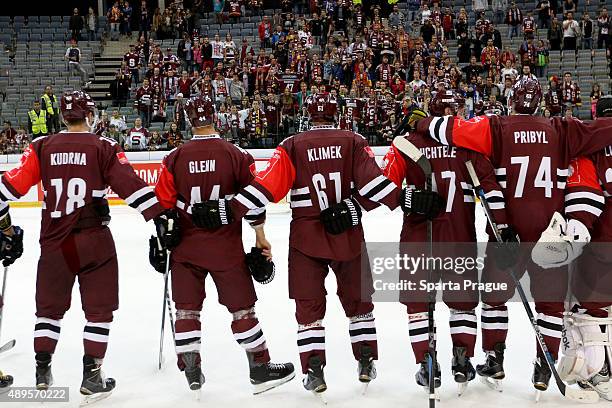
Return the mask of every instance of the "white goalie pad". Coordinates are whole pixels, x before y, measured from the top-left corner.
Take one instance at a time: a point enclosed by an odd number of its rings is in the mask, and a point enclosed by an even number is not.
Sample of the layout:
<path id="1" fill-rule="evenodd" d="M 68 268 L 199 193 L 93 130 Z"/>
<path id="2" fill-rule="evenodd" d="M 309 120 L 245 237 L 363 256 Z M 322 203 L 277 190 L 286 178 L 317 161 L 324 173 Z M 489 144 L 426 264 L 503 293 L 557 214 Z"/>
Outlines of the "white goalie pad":
<path id="1" fill-rule="evenodd" d="M 563 348 L 563 355 L 560 360 L 558 370 L 561 378 L 571 384 L 577 381 L 587 382 L 597 375 L 603 367 L 606 360 L 606 352 L 611 347 L 610 334 L 612 326 L 612 318 L 597 318 L 581 313 L 567 315 L 564 319 Z M 600 326 L 605 326 L 605 333 L 601 330 Z"/>
<path id="2" fill-rule="evenodd" d="M 590 234 L 586 226 L 579 221 L 574 219 L 566 221 L 560 213 L 555 212 L 546 230 L 543 231 L 539 240 L 534 246 L 532 250 L 532 261 L 544 269 L 559 267 L 569 264 L 581 255 L 583 248 L 591 239 Z"/>

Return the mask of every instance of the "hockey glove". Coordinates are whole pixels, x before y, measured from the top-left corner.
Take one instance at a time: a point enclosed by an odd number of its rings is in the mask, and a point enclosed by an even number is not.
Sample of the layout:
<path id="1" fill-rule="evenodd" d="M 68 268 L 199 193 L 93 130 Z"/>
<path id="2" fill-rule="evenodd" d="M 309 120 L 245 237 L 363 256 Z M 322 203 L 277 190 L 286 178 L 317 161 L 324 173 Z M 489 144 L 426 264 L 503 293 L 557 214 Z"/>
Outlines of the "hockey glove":
<path id="1" fill-rule="evenodd" d="M 495 244 L 496 251 L 495 252 L 495 259 L 496 265 L 499 269 L 504 270 L 511 268 L 517 263 L 520 253 L 520 238 L 512 226 L 507 226 L 499 229 L 502 241 Z"/>
<path id="2" fill-rule="evenodd" d="M 165 274 L 167 267 L 167 251 L 160 242 L 157 237 L 151 235 L 149 242 L 149 261 L 155 270 L 160 273 Z"/>
<path id="3" fill-rule="evenodd" d="M 192 204 L 192 220 L 197 227 L 211 230 L 216 229 L 222 226 L 227 225 L 233 222 L 233 214 L 228 200 L 223 199 L 219 200 L 211 200 L 200 203 Z"/>
<path id="4" fill-rule="evenodd" d="M 275 266 L 273 261 L 267 259 L 263 254 L 261 248 L 252 247 L 251 252 L 246 254 L 245 257 L 246 264 L 254 280 L 262 284 L 266 284 L 272 281 L 275 275 Z"/>
<path id="5" fill-rule="evenodd" d="M 4 234 L 0 234 L 0 257 L 2 260 L 2 264 L 6 267 L 14 263 L 17 259 L 21 257 L 23 253 L 23 229 L 17 226 L 13 226 L 14 234 L 11 236 Z"/>
<path id="6" fill-rule="evenodd" d="M 400 204 L 405 214 L 413 213 L 425 216 L 427 219 L 432 220 L 437 217 L 445 206 L 445 199 L 436 192 L 424 190 L 418 190 L 410 188 L 404 188 L 401 193 L 400 198 Z"/>
<path id="7" fill-rule="evenodd" d="M 334 235 L 337 235 L 342 233 L 349 229 L 359 225 L 361 220 L 362 213 L 358 203 L 349 198 L 348 198 L 321 211 L 320 215 L 320 219 L 327 233 Z"/>
<path id="8" fill-rule="evenodd" d="M 531 253 L 533 262 L 545 269 L 560 267 L 569 264 L 581 255 L 584 247 L 592 239 L 588 229 L 581 221 L 574 219 L 569 219 L 567 222 L 560 213 L 555 211 L 547 229 L 542 233 L 540 238 L 533 248 Z"/>
<path id="9" fill-rule="evenodd" d="M 166 210 L 154 219 L 157 234 L 163 247 L 170 250 L 176 247 L 180 241 L 180 231 L 178 221 L 178 213 L 174 210 Z"/>

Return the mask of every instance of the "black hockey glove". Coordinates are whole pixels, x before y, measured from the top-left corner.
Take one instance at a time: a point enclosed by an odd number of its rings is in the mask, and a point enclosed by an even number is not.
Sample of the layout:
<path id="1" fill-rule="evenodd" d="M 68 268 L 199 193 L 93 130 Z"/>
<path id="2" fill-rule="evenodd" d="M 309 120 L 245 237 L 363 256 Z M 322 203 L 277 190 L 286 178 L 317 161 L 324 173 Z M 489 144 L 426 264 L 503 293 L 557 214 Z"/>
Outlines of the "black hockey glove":
<path id="1" fill-rule="evenodd" d="M 400 200 L 400 204 L 405 214 L 412 213 L 423 215 L 428 219 L 432 220 L 438 216 L 445 206 L 445 199 L 436 192 L 424 190 L 420 190 L 408 188 L 404 188 L 401 193 Z"/>
<path id="2" fill-rule="evenodd" d="M 211 200 L 200 203 L 192 204 L 192 220 L 197 227 L 211 230 L 216 229 L 222 226 L 227 225 L 233 222 L 233 216 L 231 208 L 229 204 L 229 200 L 222 199 L 220 200 Z"/>
<path id="3" fill-rule="evenodd" d="M 499 229 L 500 234 L 503 242 L 494 244 L 496 248 L 495 255 L 496 266 L 500 269 L 505 270 L 512 267 L 517 263 L 520 253 L 520 238 L 512 226 L 508 226 Z"/>
<path id="4" fill-rule="evenodd" d="M 11 236 L 3 234 L 0 234 L 0 257 L 2 261 L 3 266 L 8 266 L 14 263 L 17 259 L 21 257 L 23 253 L 23 229 L 17 226 L 13 226 L 14 234 Z"/>
<path id="5" fill-rule="evenodd" d="M 250 252 L 245 255 L 246 264 L 254 280 L 262 284 L 266 284 L 272 281 L 275 275 L 275 266 L 273 261 L 268 261 L 262 253 L 262 249 L 254 247 L 252 247 Z"/>
<path id="6" fill-rule="evenodd" d="M 166 271 L 167 265 L 167 251 L 160 242 L 157 237 L 151 235 L 149 242 L 149 262 L 157 272 L 164 274 Z"/>
<path id="7" fill-rule="evenodd" d="M 178 213 L 174 210 L 166 210 L 154 219 L 157 234 L 163 247 L 170 250 L 176 247 L 180 241 L 180 231 L 178 221 Z"/>
<path id="8" fill-rule="evenodd" d="M 320 215 L 320 219 L 327 233 L 334 235 L 337 235 L 342 233 L 349 229 L 359 225 L 361 220 L 362 212 L 358 203 L 349 198 L 348 198 L 321 211 Z"/>

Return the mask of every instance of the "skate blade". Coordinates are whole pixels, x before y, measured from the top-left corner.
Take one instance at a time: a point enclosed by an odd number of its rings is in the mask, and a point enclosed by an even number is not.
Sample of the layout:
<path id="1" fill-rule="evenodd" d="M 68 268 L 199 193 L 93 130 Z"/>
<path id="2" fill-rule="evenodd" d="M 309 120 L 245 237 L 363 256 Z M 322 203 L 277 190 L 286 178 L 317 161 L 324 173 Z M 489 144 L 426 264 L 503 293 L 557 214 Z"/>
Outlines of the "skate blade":
<path id="1" fill-rule="evenodd" d="M 540 400 L 542 395 L 542 391 L 540 390 L 536 390 L 535 395 L 535 401 L 537 404 Z"/>
<path id="2" fill-rule="evenodd" d="M 321 404 L 326 405 L 328 404 L 327 398 L 326 398 L 324 394 L 323 394 L 326 389 L 326 386 L 323 390 L 319 391 L 311 391 L 320 402 Z"/>
<path id="3" fill-rule="evenodd" d="M 424 391 L 428 394 L 430 400 L 434 399 L 439 402 L 440 400 L 440 396 L 438 393 L 437 388 L 434 393 L 435 394 L 430 394 L 430 391 L 428 386 L 423 386 Z"/>
<path id="4" fill-rule="evenodd" d="M 90 405 L 107 398 L 111 395 L 112 391 L 108 391 L 110 392 L 104 392 L 88 395 L 84 395 L 81 402 L 79 406 L 82 407 Z"/>
<path id="5" fill-rule="evenodd" d="M 292 372 L 291 374 L 285 377 L 275 380 L 268 381 L 264 383 L 253 385 L 253 395 L 257 395 L 270 390 L 286 383 L 292 380 L 295 376 L 295 372 Z"/>
<path id="6" fill-rule="evenodd" d="M 468 382 L 464 382 L 466 383 L 458 383 L 458 397 L 461 397 L 465 392 L 467 390 Z"/>
<path id="7" fill-rule="evenodd" d="M 368 389 L 369 383 L 370 382 L 363 382 L 361 386 L 361 395 L 366 395 Z"/>
<path id="8" fill-rule="evenodd" d="M 201 400 L 202 392 L 201 388 L 199 389 L 193 390 L 191 391 L 195 394 L 194 395 L 196 402 L 200 402 Z"/>
<path id="9" fill-rule="evenodd" d="M 482 382 L 490 388 L 495 391 L 499 392 L 503 392 L 503 389 L 502 380 L 485 377 L 480 377 Z"/>

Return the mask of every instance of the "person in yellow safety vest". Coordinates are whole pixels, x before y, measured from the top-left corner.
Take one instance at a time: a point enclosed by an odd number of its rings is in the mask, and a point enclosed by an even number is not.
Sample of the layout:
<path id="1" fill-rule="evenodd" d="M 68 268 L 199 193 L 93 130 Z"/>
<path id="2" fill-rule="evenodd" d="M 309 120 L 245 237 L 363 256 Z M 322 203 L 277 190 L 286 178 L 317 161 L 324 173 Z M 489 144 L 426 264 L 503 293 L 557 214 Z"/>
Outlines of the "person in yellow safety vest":
<path id="1" fill-rule="evenodd" d="M 47 117 L 47 124 L 49 133 L 59 133 L 60 129 L 60 122 L 59 115 L 60 117 L 58 97 L 54 95 L 52 86 L 49 85 L 45 87 L 45 93 L 41 97 L 41 101 L 42 109 L 46 111 Z"/>
<path id="2" fill-rule="evenodd" d="M 48 133 L 47 126 L 47 112 L 41 109 L 40 101 L 36 100 L 33 105 L 33 109 L 28 112 L 28 128 L 29 132 L 32 136 L 32 139 L 49 134 Z"/>

